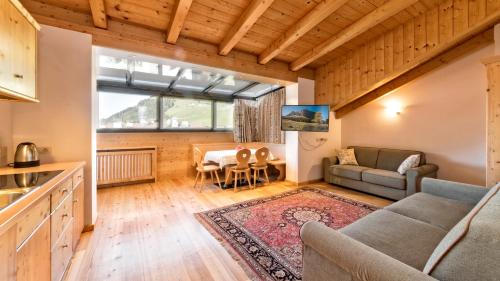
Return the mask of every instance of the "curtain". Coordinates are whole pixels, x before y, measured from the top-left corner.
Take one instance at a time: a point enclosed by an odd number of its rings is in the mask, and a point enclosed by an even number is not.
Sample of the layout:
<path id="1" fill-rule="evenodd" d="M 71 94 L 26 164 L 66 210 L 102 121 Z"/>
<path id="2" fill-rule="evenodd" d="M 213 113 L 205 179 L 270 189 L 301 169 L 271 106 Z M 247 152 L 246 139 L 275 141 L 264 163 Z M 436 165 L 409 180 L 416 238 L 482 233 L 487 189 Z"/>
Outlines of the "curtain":
<path id="1" fill-rule="evenodd" d="M 283 144 L 285 139 L 284 133 L 281 129 L 281 109 L 285 102 L 285 88 L 282 88 L 258 99 L 257 104 L 257 137 L 261 142 L 270 143 Z"/>
<path id="2" fill-rule="evenodd" d="M 259 142 L 284 144 L 284 134 L 281 130 L 281 108 L 285 103 L 285 89 L 283 88 L 266 95 L 260 98 L 256 101 L 237 99 L 234 100 L 234 127 L 233 131 L 234 137 L 234 141 L 239 143 L 250 142 Z"/>
<path id="3" fill-rule="evenodd" d="M 233 131 L 234 137 L 234 142 L 241 143 L 258 141 L 257 136 L 256 130 L 257 118 L 257 101 L 238 99 L 234 99 L 234 127 Z"/>

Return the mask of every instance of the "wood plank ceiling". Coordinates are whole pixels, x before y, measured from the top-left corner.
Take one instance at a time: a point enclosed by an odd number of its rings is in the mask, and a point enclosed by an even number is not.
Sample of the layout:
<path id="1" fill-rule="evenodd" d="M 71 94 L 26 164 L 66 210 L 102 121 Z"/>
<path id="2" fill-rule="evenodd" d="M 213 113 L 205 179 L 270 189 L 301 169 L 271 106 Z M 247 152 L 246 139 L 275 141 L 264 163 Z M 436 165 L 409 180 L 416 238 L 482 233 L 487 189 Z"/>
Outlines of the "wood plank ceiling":
<path id="1" fill-rule="evenodd" d="M 218 46 L 220 55 L 230 55 L 235 50 L 255 55 L 261 64 L 266 64 L 273 60 L 289 64 L 294 71 L 306 66 L 313 69 L 326 64 L 338 57 L 344 55 L 358 46 L 439 5 L 443 0 L 221 0 L 39 0 L 21 0 L 21 2 L 32 2 L 27 7 L 32 13 L 33 1 L 79 13 L 91 15 L 95 26 L 104 29 L 108 27 L 108 19 L 163 32 L 167 42 L 174 44 L 182 37 Z"/>

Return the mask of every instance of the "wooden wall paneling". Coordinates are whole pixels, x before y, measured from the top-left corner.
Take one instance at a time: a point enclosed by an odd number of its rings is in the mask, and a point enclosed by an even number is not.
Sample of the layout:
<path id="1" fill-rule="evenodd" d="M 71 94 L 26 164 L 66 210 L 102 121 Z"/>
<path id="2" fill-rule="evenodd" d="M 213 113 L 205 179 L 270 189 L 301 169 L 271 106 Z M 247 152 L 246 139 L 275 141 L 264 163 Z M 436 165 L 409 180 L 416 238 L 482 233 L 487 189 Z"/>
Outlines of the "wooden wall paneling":
<path id="1" fill-rule="evenodd" d="M 415 50 L 414 56 L 419 57 L 423 55 L 427 50 L 427 37 L 426 26 L 427 28 L 426 21 L 426 14 L 424 13 L 415 18 L 414 26 L 415 38 L 414 46 Z"/>
<path id="2" fill-rule="evenodd" d="M 361 87 L 361 76 L 360 57 L 360 53 L 361 53 L 360 49 L 358 49 L 354 51 L 353 58 L 353 66 L 352 85 L 352 90 L 353 92 L 357 92 Z"/>
<path id="3" fill-rule="evenodd" d="M 414 22 L 412 18 L 411 20 L 410 20 L 404 24 L 404 37 L 403 39 L 404 43 L 403 56 L 404 64 L 409 64 L 414 59 L 415 49 L 414 45 L 415 41 Z"/>
<path id="4" fill-rule="evenodd" d="M 384 35 L 384 76 L 393 72 L 394 64 L 394 35 L 393 31 L 390 31 Z M 360 89 L 354 89 L 355 92 Z"/>
<path id="5" fill-rule="evenodd" d="M 469 16 L 468 20 L 469 22 L 469 26 L 473 26 L 474 25 L 481 20 L 486 16 L 486 0 L 470 0 L 468 1 L 469 7 Z"/>
<path id="6" fill-rule="evenodd" d="M 404 27 L 405 26 L 401 25 L 394 30 L 394 57 L 393 61 L 394 65 L 393 69 L 396 70 L 400 69 L 404 64 Z"/>
<path id="7" fill-rule="evenodd" d="M 341 77 L 342 73 L 340 65 L 341 65 L 341 62 L 340 57 L 333 62 L 335 66 L 335 70 L 334 79 L 335 83 L 334 84 L 334 95 L 335 93 L 338 97 L 338 101 L 340 102 L 342 101 L 341 82 Z"/>
<path id="8" fill-rule="evenodd" d="M 16 230 L 17 228 L 15 224 L 7 230 L 0 234 L 0 261 L 2 266 L 0 266 L 0 280 L 11 281 L 16 281 Z"/>
<path id="9" fill-rule="evenodd" d="M 337 104 L 339 101 L 338 96 L 333 96 L 334 90 L 334 78 L 335 68 L 333 64 L 332 63 L 328 63 L 326 67 L 327 71 L 327 78 L 326 82 L 328 83 L 326 90 L 327 100 L 331 101 L 330 105 L 331 104 Z"/>
<path id="10" fill-rule="evenodd" d="M 233 142 L 233 136 L 232 132 L 197 132 L 181 133 L 171 132 L 163 133 L 101 133 L 97 134 L 97 148 L 110 147 L 129 147 L 152 146 L 157 146 L 157 172 L 159 181 L 168 177 L 191 176 L 195 174 L 192 165 L 192 158 L 191 143 L 228 143 Z"/>
<path id="11" fill-rule="evenodd" d="M 367 87 L 368 83 L 368 49 L 367 44 L 363 45 L 359 48 L 360 52 L 360 63 L 361 75 L 361 79 L 360 88 L 362 89 L 366 87 Z"/>
<path id="12" fill-rule="evenodd" d="M 367 84 L 371 84 L 375 82 L 376 62 L 376 52 L 375 41 L 372 41 L 367 43 Z"/>
<path id="13" fill-rule="evenodd" d="M 490 15 L 499 10 L 500 10 L 500 1 L 496 0 L 487 0 L 486 7 L 487 5 L 487 15 Z"/>
<path id="14" fill-rule="evenodd" d="M 495 57 L 482 60 L 486 67 L 488 81 L 487 100 L 487 170 L 486 183 L 488 187 L 492 187 L 498 182 L 500 182 L 500 105 L 500 56 Z"/>
<path id="15" fill-rule="evenodd" d="M 376 58 L 375 67 L 375 79 L 377 80 L 382 79 L 385 75 L 385 40 L 384 36 L 380 36 L 375 42 L 376 42 L 375 47 L 375 54 Z"/>
<path id="16" fill-rule="evenodd" d="M 453 35 L 453 0 L 444 0 L 439 6 L 439 43 L 441 44 L 446 43 L 452 39 Z"/>
<path id="17" fill-rule="evenodd" d="M 477 35 L 471 39 L 460 45 L 455 48 L 450 49 L 433 58 L 402 74 L 398 75 L 393 79 L 370 91 L 366 94 L 346 104 L 335 108 L 335 118 L 341 118 L 355 109 L 385 95 L 415 79 L 441 66 L 446 65 L 459 58 L 473 51 L 481 48 L 493 42 L 493 33 L 491 29 Z"/>
<path id="18" fill-rule="evenodd" d="M 427 50 L 430 51 L 436 47 L 439 43 L 439 12 L 438 7 L 434 7 L 436 8 L 430 9 L 426 15 L 426 32 L 427 46 Z"/>
<path id="19" fill-rule="evenodd" d="M 468 10 L 469 6 L 468 4 L 468 0 L 454 0 L 453 9 L 453 30 L 454 36 L 458 34 L 460 34 L 464 32 L 468 29 L 469 25 L 468 21 L 469 19 L 469 14 Z"/>

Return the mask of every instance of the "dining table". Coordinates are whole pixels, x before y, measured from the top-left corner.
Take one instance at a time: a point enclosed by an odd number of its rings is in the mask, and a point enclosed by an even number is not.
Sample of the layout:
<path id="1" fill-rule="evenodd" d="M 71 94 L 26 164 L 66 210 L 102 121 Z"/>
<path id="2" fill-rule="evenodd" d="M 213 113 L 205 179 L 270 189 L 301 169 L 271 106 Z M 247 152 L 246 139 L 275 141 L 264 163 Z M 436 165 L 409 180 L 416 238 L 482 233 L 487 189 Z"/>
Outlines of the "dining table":
<path id="1" fill-rule="evenodd" d="M 237 155 L 238 150 L 234 149 L 228 150 L 220 150 L 206 151 L 204 156 L 203 163 L 216 163 L 221 169 L 225 171 L 225 185 L 230 185 L 233 181 L 233 177 L 231 171 L 230 172 L 231 167 L 237 164 L 236 153 Z M 256 163 L 256 153 L 257 149 L 250 149 L 251 153 L 249 163 Z M 269 151 L 268 161 L 275 160 L 274 155 Z"/>

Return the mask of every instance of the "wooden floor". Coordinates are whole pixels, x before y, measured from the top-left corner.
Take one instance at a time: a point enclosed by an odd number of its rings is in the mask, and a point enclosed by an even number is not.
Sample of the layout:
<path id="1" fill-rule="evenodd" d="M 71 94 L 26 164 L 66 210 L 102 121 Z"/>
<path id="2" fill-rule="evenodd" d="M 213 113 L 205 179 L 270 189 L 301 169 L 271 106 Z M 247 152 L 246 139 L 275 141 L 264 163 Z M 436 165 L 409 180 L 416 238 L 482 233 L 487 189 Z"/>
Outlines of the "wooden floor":
<path id="1" fill-rule="evenodd" d="M 84 234 L 76 252 L 65 280 L 128 280 L 132 281 L 151 280 L 249 280 L 242 269 L 216 240 L 194 218 L 193 213 L 199 212 L 245 200 L 268 196 L 298 188 L 286 182 L 278 182 L 251 190 L 244 190 L 236 193 L 231 190 L 222 191 L 214 186 L 207 186 L 203 192 L 199 193 L 192 188 L 193 179 L 174 179 L 155 184 L 146 184 L 98 189 L 98 217 L 95 230 Z M 392 201 L 322 183 L 310 185 L 323 189 L 357 200 L 379 206 L 385 206 Z"/>

